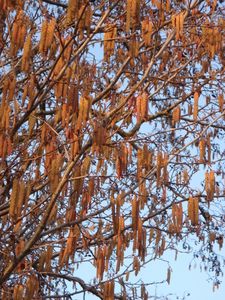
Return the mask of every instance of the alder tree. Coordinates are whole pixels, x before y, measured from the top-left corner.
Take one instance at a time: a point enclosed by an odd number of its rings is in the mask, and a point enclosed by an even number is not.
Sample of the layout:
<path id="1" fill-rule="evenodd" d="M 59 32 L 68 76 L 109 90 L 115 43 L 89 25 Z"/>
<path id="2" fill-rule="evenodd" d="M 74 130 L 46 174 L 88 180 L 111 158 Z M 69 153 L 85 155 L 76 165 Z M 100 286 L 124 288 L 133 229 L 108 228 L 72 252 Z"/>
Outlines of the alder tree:
<path id="1" fill-rule="evenodd" d="M 82 294 L 90 299 L 150 299 L 149 287 L 155 280 L 141 276 L 142 268 L 162 258 L 165 252 L 192 252 L 193 257 L 211 274 L 214 289 L 219 286 L 225 261 L 219 251 L 223 246 L 225 230 L 225 144 L 225 96 L 224 66 L 225 58 L 225 14 L 223 1 L 209 0 L 182 0 L 178 1 L 142 0 L 83 1 L 79 0 L 0 0 L 0 247 L 0 271 L 1 299 L 76 299 Z M 171 266 L 168 261 L 168 271 L 162 274 L 161 281 L 170 283 Z"/>

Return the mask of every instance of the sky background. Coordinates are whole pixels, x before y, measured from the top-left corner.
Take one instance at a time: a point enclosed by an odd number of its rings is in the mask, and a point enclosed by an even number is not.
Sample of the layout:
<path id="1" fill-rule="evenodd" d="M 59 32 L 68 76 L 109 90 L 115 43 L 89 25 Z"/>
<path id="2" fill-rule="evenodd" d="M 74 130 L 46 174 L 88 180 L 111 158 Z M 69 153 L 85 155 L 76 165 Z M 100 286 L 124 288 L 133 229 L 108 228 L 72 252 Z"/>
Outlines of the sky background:
<path id="1" fill-rule="evenodd" d="M 170 284 L 166 283 L 152 285 L 148 288 L 149 294 L 149 299 L 160 300 L 158 299 L 168 300 L 185 299 L 183 298 L 186 294 L 185 300 L 225 300 L 225 281 L 223 277 L 220 287 L 213 292 L 213 283 L 209 280 L 210 274 L 203 270 L 200 270 L 200 260 L 193 261 L 193 254 L 179 253 L 175 261 L 175 251 L 169 250 L 161 258 L 161 260 L 157 260 L 145 266 L 137 279 L 141 278 L 147 282 L 159 282 L 166 279 L 168 266 L 167 260 L 172 268 Z M 74 276 L 80 276 L 87 283 L 89 278 L 93 276 L 93 272 L 90 264 L 85 264 L 75 272 Z M 84 299 L 82 294 L 73 296 L 72 300 L 91 300 L 100 299 L 92 295 L 87 293 Z M 223 247 L 221 251 L 215 251 L 220 255 L 225 256 L 225 250 Z M 192 266 L 190 270 L 189 269 L 190 262 Z M 214 249 L 218 249 L 216 245 Z"/>
<path id="2" fill-rule="evenodd" d="M 200 269 L 201 260 L 197 260 L 193 264 L 193 253 L 188 254 L 186 253 L 179 253 L 175 261 L 175 251 L 168 251 L 162 256 L 162 260 L 157 260 L 145 266 L 140 274 L 144 281 L 154 282 L 166 280 L 168 265 L 167 260 L 172 268 L 170 286 L 166 283 L 155 285 L 151 285 L 148 289 L 150 299 L 154 299 L 173 300 L 177 299 L 181 300 L 186 295 L 185 300 L 225 300 L 225 278 L 223 278 L 219 288 L 213 291 L 213 282 L 209 280 L 211 275 L 206 271 Z M 88 283 L 88 279 L 93 277 L 93 270 L 90 264 L 86 264 L 84 263 L 77 272 L 75 271 L 74 276 L 79 276 Z M 97 61 L 103 59 L 103 47 L 96 43 L 91 51 Z M 198 189 L 200 190 L 200 183 L 204 176 L 204 171 L 200 169 L 193 178 L 192 184 Z M 73 296 L 72 300 L 91 300 L 100 299 L 92 295 L 87 293 L 84 299 L 83 294 Z M 225 258 L 225 248 L 224 246 L 220 252 L 217 246 L 215 247 L 217 253 Z M 140 129 L 144 132 L 149 130 L 149 127 L 145 125 Z M 189 266 L 192 261 L 192 266 L 189 271 Z M 196 250 L 194 245 L 192 250 Z M 225 268 L 223 265 L 223 270 L 225 273 Z"/>

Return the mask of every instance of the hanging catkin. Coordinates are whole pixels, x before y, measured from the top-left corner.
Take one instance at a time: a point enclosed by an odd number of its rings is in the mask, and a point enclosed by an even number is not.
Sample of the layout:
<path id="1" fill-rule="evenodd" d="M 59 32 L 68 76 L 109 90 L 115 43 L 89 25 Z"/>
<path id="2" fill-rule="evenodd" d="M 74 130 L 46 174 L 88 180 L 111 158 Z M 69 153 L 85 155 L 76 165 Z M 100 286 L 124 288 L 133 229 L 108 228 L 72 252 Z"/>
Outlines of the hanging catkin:
<path id="1" fill-rule="evenodd" d="M 146 18 L 142 21 L 142 37 L 144 41 L 146 47 L 150 46 L 151 42 L 151 38 L 153 29 L 153 25 L 151 21 L 150 21 L 148 17 Z"/>
<path id="2" fill-rule="evenodd" d="M 172 23 L 172 27 L 176 29 L 176 40 L 180 39 L 183 35 L 184 18 L 185 16 L 184 12 L 182 12 L 176 15 L 172 15 L 171 21 Z"/>
<path id="3" fill-rule="evenodd" d="M 191 223 L 193 226 L 198 225 L 199 217 L 199 201 L 197 197 L 190 197 L 188 201 L 188 216 L 191 222 Z"/>
<path id="4" fill-rule="evenodd" d="M 198 105 L 199 97 L 199 93 L 197 90 L 194 94 L 194 100 L 193 115 L 193 120 L 196 121 L 197 121 L 198 115 Z"/>
<path id="5" fill-rule="evenodd" d="M 10 200 L 9 215 L 11 219 L 15 222 L 17 218 L 17 198 L 19 191 L 19 182 L 18 178 L 15 178 L 13 181 L 13 183 L 11 195 Z"/>
<path id="6" fill-rule="evenodd" d="M 23 52 L 21 68 L 22 71 L 27 72 L 28 72 L 30 63 L 31 49 L 31 45 L 32 37 L 31 32 L 27 37 L 24 45 Z"/>
<path id="7" fill-rule="evenodd" d="M 54 37 L 54 33 L 56 24 L 56 19 L 54 18 L 53 17 L 50 21 L 46 20 L 43 21 L 41 29 L 41 36 L 39 44 L 39 52 L 44 56 L 46 56 L 48 51 L 51 46 Z"/>
<path id="8" fill-rule="evenodd" d="M 199 142 L 199 148 L 200 158 L 199 162 L 202 163 L 205 161 L 205 140 L 203 139 L 202 138 Z"/>
<path id="9" fill-rule="evenodd" d="M 78 14 L 79 6 L 79 0 L 69 0 L 68 4 L 66 20 L 68 26 L 71 23 L 75 22 L 77 18 Z"/>
<path id="10" fill-rule="evenodd" d="M 107 61 L 109 60 L 110 56 L 114 55 L 115 41 L 117 33 L 117 29 L 116 26 L 109 25 L 111 26 L 108 26 L 104 34 L 104 60 Z"/>
<path id="11" fill-rule="evenodd" d="M 127 6 L 126 27 L 126 31 L 132 30 L 136 29 L 139 25 L 140 19 L 140 0 L 127 0 Z"/>
<path id="12" fill-rule="evenodd" d="M 180 106 L 176 106 L 173 110 L 172 115 L 172 119 L 173 125 L 174 125 L 180 121 L 181 112 L 180 111 Z"/>
<path id="13" fill-rule="evenodd" d="M 15 55 L 17 52 L 17 51 L 23 47 L 26 36 L 27 28 L 27 20 L 25 15 L 23 11 L 21 10 L 19 10 L 14 21 L 11 33 L 11 55 Z"/>

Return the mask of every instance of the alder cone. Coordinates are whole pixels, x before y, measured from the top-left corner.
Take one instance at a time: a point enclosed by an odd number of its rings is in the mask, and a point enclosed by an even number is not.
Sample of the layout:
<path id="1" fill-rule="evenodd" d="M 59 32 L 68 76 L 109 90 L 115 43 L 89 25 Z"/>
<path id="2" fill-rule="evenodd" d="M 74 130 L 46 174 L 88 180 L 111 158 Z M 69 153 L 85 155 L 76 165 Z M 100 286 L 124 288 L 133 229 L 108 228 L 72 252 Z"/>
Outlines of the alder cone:
<path id="1" fill-rule="evenodd" d="M 223 272 L 223 261 L 216 251 L 223 248 L 225 222 L 223 203 L 225 193 L 224 132 L 224 45 L 225 25 L 222 1 L 178 1 L 140 0 L 90 1 L 72 0 L 66 1 L 0 0 L 0 257 L 0 299 L 14 299 L 77 298 L 86 296 L 95 299 L 149 299 L 154 292 L 152 288 L 156 280 L 153 272 L 152 282 L 142 276 L 144 267 L 154 270 L 154 264 L 157 259 L 165 260 L 165 255 L 172 250 L 177 253 L 191 251 L 186 245 L 195 245 L 195 258 L 203 268 L 209 272 L 215 288 L 220 283 Z M 167 271 L 161 274 L 160 282 L 170 283 L 174 280 L 172 264 L 168 261 Z"/>

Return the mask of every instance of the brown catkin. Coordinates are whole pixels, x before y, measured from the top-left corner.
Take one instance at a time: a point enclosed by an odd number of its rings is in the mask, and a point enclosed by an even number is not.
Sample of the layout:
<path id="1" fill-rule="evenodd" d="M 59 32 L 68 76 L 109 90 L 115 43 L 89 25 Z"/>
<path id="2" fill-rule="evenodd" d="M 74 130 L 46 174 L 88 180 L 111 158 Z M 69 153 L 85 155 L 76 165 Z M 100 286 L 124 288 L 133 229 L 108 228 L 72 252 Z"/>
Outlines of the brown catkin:
<path id="1" fill-rule="evenodd" d="M 180 114 L 181 116 L 180 110 L 180 106 L 178 106 L 174 108 L 172 114 L 172 120 L 174 125 L 178 122 L 180 121 Z"/>
<path id="2" fill-rule="evenodd" d="M 115 41 L 117 33 L 117 28 L 115 26 L 109 25 L 106 30 L 104 34 L 104 60 L 107 61 L 108 61 L 111 55 L 113 55 L 115 46 Z"/>
<path id="3" fill-rule="evenodd" d="M 156 167 L 157 183 L 157 187 L 159 187 L 161 184 L 161 175 L 162 163 L 162 159 L 163 157 L 161 152 L 159 152 L 157 153 L 156 164 L 157 164 Z"/>
<path id="4" fill-rule="evenodd" d="M 139 95 L 136 99 L 136 108 L 137 122 L 140 122 L 142 119 L 141 111 L 142 99 L 141 95 Z"/>
<path id="5" fill-rule="evenodd" d="M 189 179 L 189 177 L 187 169 L 184 169 L 183 174 L 183 183 L 186 184 L 188 183 Z"/>
<path id="6" fill-rule="evenodd" d="M 169 12 L 170 10 L 171 5 L 170 0 L 166 0 L 166 12 Z"/>
<path id="7" fill-rule="evenodd" d="M 48 21 L 46 20 L 45 19 L 42 23 L 41 32 L 41 36 L 39 44 L 39 52 L 43 55 L 45 55 L 47 50 L 46 43 L 48 28 Z"/>
<path id="8" fill-rule="evenodd" d="M 132 201 L 132 227 L 134 231 L 136 231 L 138 226 L 138 222 L 139 210 L 139 204 L 136 198 L 136 196 Z"/>
<path id="9" fill-rule="evenodd" d="M 223 112 L 224 104 L 224 98 L 223 94 L 219 94 L 218 96 L 218 100 L 219 108 L 220 112 Z"/>
<path id="10" fill-rule="evenodd" d="M 199 159 L 200 163 L 203 163 L 205 160 L 205 140 L 203 139 L 202 138 L 199 142 L 199 147 L 200 157 L 200 161 Z"/>
<path id="11" fill-rule="evenodd" d="M 11 43 L 11 54 L 14 55 L 16 54 L 17 50 L 17 42 L 19 31 L 19 23 L 17 19 L 16 19 L 14 23 L 12 28 Z"/>
<path id="12" fill-rule="evenodd" d="M 24 45 L 23 52 L 21 68 L 22 71 L 27 72 L 28 72 L 29 68 L 31 52 L 31 45 L 32 37 L 31 32 L 27 37 Z"/>
<path id="13" fill-rule="evenodd" d="M 56 19 L 54 18 L 52 18 L 48 24 L 47 29 L 46 44 L 46 48 L 48 49 L 50 48 L 53 41 L 55 28 L 56 24 Z"/>
<path id="14" fill-rule="evenodd" d="M 85 12 L 84 19 L 84 27 L 88 34 L 90 33 L 91 23 L 93 13 L 90 5 L 89 5 L 86 10 Z"/>
<path id="15" fill-rule="evenodd" d="M 213 170 L 210 170 L 209 175 L 209 179 L 210 191 L 212 196 L 212 198 L 215 192 L 215 175 Z"/>
<path id="16" fill-rule="evenodd" d="M 209 198 L 210 192 L 210 184 L 209 177 L 209 173 L 208 170 L 205 174 L 205 188 L 207 196 L 207 199 L 210 200 Z"/>
<path id="17" fill-rule="evenodd" d="M 194 94 L 194 102 L 193 113 L 193 117 L 194 121 L 197 121 L 198 115 L 198 106 L 199 96 L 199 92 L 196 91 Z"/>
<path id="18" fill-rule="evenodd" d="M 150 46 L 151 42 L 151 38 L 153 29 L 153 25 L 151 21 L 150 22 L 149 18 L 145 18 L 142 22 L 142 37 L 144 41 L 146 47 Z"/>
<path id="19" fill-rule="evenodd" d="M 23 11 L 21 10 L 19 10 L 16 17 L 12 28 L 11 39 L 11 54 L 14 55 L 15 55 L 18 50 L 19 49 L 23 47 L 24 40 L 25 40 L 27 24 L 26 26 L 26 19 Z"/>
<path id="20" fill-rule="evenodd" d="M 68 4 L 66 20 L 67 24 L 68 25 L 73 22 L 75 22 L 76 19 L 78 15 L 79 4 L 79 0 L 69 0 Z"/>
<path id="21" fill-rule="evenodd" d="M 24 201 L 26 190 L 25 184 L 23 180 L 20 180 L 18 183 L 19 191 L 17 203 L 16 210 L 16 214 L 17 216 L 21 216 L 22 207 L 24 203 Z"/>
<path id="22" fill-rule="evenodd" d="M 141 99 L 141 117 L 143 120 L 147 120 L 146 119 L 148 115 L 148 96 L 146 92 L 144 92 L 143 94 L 142 92 Z"/>
<path id="23" fill-rule="evenodd" d="M 131 17 L 132 1 L 134 0 L 127 0 L 127 4 L 126 11 L 127 12 L 126 17 L 126 31 L 128 32 L 130 30 L 131 22 Z"/>
<path id="24" fill-rule="evenodd" d="M 16 76 L 13 72 L 12 74 L 11 72 L 10 77 L 9 89 L 8 96 L 8 100 L 11 101 L 12 101 L 15 95 L 16 81 Z"/>
<path id="25" fill-rule="evenodd" d="M 188 201 L 188 216 L 191 221 L 191 224 L 194 226 L 198 225 L 199 215 L 199 202 L 198 198 L 196 198 L 190 197 Z"/>
<path id="26" fill-rule="evenodd" d="M 183 34 L 184 19 L 184 14 L 182 11 L 179 15 L 179 35 L 182 36 Z"/>
<path id="27" fill-rule="evenodd" d="M 18 178 L 15 178 L 13 181 L 13 183 L 11 195 L 10 200 L 9 215 L 12 220 L 13 218 L 13 221 L 16 221 L 17 215 L 17 197 L 19 193 L 19 182 Z"/>
<path id="28" fill-rule="evenodd" d="M 21 25 L 19 30 L 18 41 L 18 49 L 22 49 L 23 48 L 26 37 L 27 31 L 27 27 L 26 23 L 21 20 Z"/>
<path id="29" fill-rule="evenodd" d="M 127 0 L 127 6 L 126 27 L 126 31 L 129 31 L 131 28 L 132 30 L 134 29 L 138 26 L 140 19 L 140 0 Z"/>

